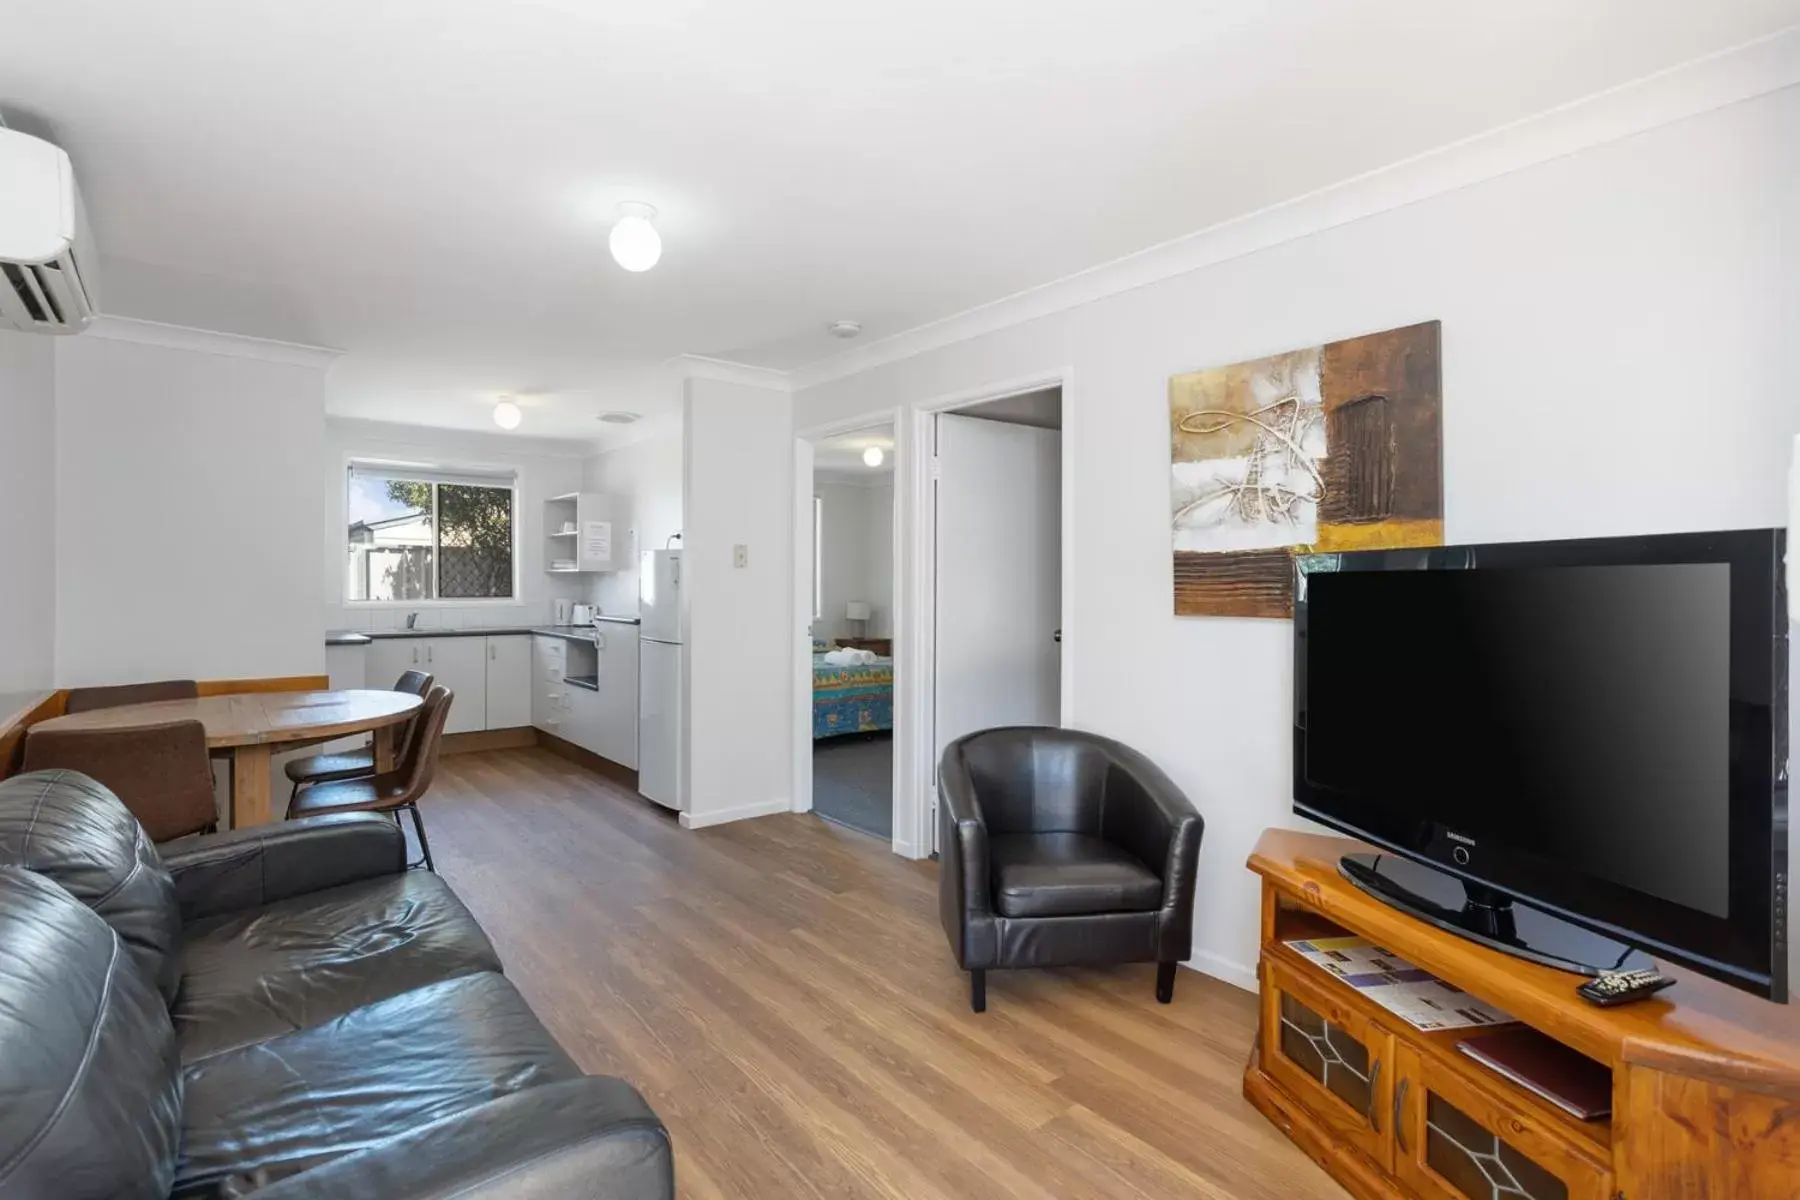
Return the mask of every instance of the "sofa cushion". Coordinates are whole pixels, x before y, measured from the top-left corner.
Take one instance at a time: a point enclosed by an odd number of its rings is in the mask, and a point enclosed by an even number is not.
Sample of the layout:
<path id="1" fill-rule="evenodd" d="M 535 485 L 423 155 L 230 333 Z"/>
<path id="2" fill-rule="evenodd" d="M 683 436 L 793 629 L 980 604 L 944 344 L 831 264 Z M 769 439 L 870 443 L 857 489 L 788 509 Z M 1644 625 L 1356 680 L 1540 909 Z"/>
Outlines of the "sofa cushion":
<path id="1" fill-rule="evenodd" d="M 173 882 L 142 826 L 110 791 L 85 775 L 69 770 L 46 770 L 19 775 L 0 782 L 0 866 L 16 866 L 47 877 L 97 913 L 117 933 L 134 962 L 158 988 L 166 1004 L 174 999 L 180 983 L 181 926 Z"/>
<path id="2" fill-rule="evenodd" d="M 183 984 L 173 1013 L 184 1062 L 322 1024 L 355 1009 L 435 982 L 480 972 L 498 972 L 501 966 L 489 939 L 446 883 L 435 874 L 414 871 L 353 883 L 195 922 L 187 926 Z"/>
<path id="3" fill-rule="evenodd" d="M 326 1024 L 192 1062 L 184 1068 L 185 1098 L 182 1150 L 173 1196 L 238 1195 L 518 1091 L 581 1076 L 504 976 L 479 974 L 439 983 L 356 1010 Z"/>
<path id="4" fill-rule="evenodd" d="M 119 937 L 89 908 L 42 875 L 0 867 L 0 1195 L 74 1200 L 166 1197 L 175 1170 L 181 1107 L 179 1068 L 169 1014 L 151 981 L 130 961 Z"/>
<path id="5" fill-rule="evenodd" d="M 1068 916 L 1155 910 L 1162 903 L 1163 885 L 1158 876 L 1125 851 L 1101 839 L 1078 833 L 1003 834 L 990 839 L 995 909 L 1000 915 L 1015 918 Z"/>

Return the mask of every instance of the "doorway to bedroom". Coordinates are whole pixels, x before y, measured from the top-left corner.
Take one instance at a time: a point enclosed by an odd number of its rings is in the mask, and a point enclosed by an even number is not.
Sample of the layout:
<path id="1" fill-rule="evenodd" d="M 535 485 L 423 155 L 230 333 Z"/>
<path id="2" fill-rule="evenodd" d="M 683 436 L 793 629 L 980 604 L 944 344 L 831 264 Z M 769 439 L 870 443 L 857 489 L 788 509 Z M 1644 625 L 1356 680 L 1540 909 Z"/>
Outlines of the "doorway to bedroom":
<path id="1" fill-rule="evenodd" d="M 894 487 L 895 429 L 890 421 L 812 440 L 812 547 L 811 780 L 812 812 L 829 822 L 887 841 L 893 840 L 894 617 L 895 543 Z"/>

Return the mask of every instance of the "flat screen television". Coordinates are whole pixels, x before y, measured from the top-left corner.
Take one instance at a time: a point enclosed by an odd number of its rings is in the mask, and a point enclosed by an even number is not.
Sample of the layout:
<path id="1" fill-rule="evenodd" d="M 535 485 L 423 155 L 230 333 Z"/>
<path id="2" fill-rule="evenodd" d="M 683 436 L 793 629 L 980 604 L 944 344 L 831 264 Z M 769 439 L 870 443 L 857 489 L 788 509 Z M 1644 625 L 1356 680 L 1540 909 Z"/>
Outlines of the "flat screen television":
<path id="1" fill-rule="evenodd" d="M 1522 957 L 1589 974 L 1643 964 L 1644 951 L 1775 1000 L 1786 996 L 1787 626 L 1782 529 L 1307 555 L 1296 560 L 1294 764 L 1295 811 L 1379 847 L 1381 853 L 1346 856 L 1342 871 L 1360 886 L 1415 914 Z"/>

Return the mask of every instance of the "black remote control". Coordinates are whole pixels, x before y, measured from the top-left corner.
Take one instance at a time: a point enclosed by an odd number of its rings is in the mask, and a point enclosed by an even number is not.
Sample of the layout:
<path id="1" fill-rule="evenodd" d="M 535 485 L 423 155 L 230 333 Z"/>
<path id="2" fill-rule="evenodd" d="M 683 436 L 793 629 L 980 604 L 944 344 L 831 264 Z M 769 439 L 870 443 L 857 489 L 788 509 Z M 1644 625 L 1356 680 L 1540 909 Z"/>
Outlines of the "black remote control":
<path id="1" fill-rule="evenodd" d="M 1653 969 L 1604 973 L 1580 985 L 1577 993 L 1590 1003 L 1602 1007 L 1609 1007 L 1642 999 L 1673 984 L 1675 980 Z"/>

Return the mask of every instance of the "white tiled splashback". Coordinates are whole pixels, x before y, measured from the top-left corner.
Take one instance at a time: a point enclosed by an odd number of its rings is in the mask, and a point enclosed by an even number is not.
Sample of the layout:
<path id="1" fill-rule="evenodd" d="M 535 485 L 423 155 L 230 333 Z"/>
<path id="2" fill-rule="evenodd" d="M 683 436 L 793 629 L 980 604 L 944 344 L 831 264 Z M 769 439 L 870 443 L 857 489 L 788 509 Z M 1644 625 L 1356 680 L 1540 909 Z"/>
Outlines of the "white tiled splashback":
<path id="1" fill-rule="evenodd" d="M 325 606 L 325 627 L 329 629 L 373 631 L 405 628 L 407 614 L 416 610 L 418 614 L 414 627 L 418 629 L 451 629 L 505 626 L 531 626 L 547 624 L 551 616 L 550 602 L 461 607 L 432 606 L 411 610 L 404 608 L 367 608 L 330 604 Z"/>

